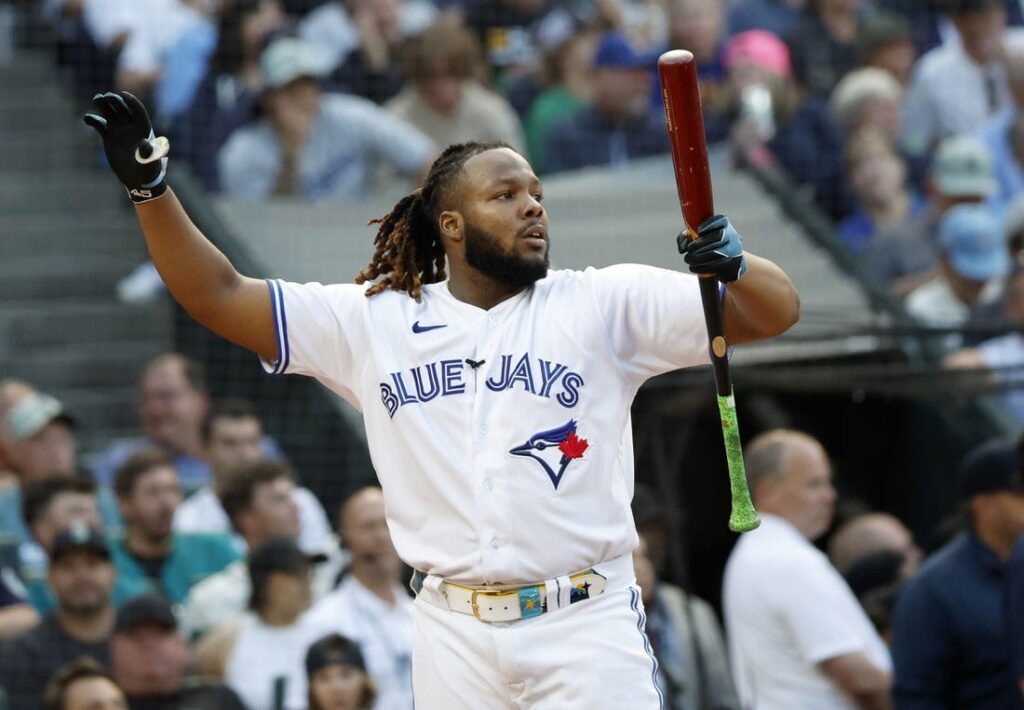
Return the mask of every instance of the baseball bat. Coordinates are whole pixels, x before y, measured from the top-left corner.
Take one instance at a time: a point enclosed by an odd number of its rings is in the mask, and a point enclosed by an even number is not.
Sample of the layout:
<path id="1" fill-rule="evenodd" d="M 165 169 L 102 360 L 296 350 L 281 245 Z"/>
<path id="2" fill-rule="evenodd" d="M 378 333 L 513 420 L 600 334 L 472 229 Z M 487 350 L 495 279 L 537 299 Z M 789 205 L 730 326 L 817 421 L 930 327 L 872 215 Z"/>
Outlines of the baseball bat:
<path id="1" fill-rule="evenodd" d="M 696 239 L 696 227 L 714 214 L 713 196 L 696 65 L 693 54 L 685 50 L 670 50 L 659 56 L 658 69 L 678 196 L 689 239 Z M 751 500 L 746 479 L 729 366 L 718 280 L 713 276 L 702 276 L 699 281 L 701 298 L 709 341 L 730 480 L 732 507 L 728 526 L 735 532 L 745 532 L 755 529 L 761 523 Z"/>

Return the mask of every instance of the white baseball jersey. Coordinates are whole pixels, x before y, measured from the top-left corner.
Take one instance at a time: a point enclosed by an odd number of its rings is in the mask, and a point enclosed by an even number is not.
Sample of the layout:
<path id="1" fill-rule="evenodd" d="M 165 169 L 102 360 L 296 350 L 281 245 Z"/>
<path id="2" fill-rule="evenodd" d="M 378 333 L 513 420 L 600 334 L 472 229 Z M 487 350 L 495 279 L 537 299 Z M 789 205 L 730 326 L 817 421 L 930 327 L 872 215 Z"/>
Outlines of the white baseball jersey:
<path id="1" fill-rule="evenodd" d="M 697 279 L 690 275 L 636 264 L 581 271 L 554 271 L 531 287 L 487 311 L 454 298 L 445 282 L 424 286 L 421 301 L 391 290 L 366 299 L 364 286 L 270 282 L 279 347 L 278 362 L 262 362 L 268 372 L 310 374 L 363 412 L 371 457 L 385 494 L 388 521 L 396 551 L 407 564 L 426 573 L 469 584 L 530 583 L 577 571 L 630 552 L 638 541 L 629 506 L 634 489 L 630 405 L 642 382 L 660 373 L 709 361 Z"/>

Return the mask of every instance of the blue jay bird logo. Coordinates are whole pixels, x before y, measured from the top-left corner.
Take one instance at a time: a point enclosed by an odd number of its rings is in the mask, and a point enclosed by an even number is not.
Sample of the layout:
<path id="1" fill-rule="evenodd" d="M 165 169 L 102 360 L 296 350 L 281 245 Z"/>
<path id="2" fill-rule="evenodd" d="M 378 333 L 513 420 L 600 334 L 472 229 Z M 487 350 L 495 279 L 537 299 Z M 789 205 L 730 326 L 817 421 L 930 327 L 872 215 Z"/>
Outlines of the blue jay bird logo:
<path id="1" fill-rule="evenodd" d="M 526 442 L 515 447 L 508 452 L 513 455 L 532 458 L 540 464 L 548 475 L 556 490 L 567 467 L 572 460 L 582 457 L 589 445 L 587 440 L 579 437 L 576 432 L 577 428 L 577 420 L 571 420 L 557 428 L 539 432 L 531 436 Z M 557 465 L 557 473 L 542 452 L 552 448 L 556 449 L 561 455 Z"/>

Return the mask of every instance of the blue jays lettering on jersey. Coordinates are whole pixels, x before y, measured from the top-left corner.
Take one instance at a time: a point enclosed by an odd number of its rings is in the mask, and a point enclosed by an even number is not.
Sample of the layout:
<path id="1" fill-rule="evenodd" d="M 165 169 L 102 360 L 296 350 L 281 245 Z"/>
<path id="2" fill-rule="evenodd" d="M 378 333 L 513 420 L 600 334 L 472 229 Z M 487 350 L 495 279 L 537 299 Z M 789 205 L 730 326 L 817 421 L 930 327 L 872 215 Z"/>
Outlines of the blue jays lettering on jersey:
<path id="1" fill-rule="evenodd" d="M 511 354 L 500 355 L 500 361 L 490 372 L 485 382 L 486 387 L 495 392 L 505 392 L 517 386 L 524 391 L 546 398 L 553 398 L 565 408 L 573 408 L 579 402 L 579 388 L 585 384 L 582 375 L 563 364 L 540 358 L 532 358 L 528 352 L 518 357 Z M 416 366 L 408 370 L 389 373 L 389 382 L 380 382 L 380 398 L 390 416 L 394 417 L 399 408 L 408 404 L 429 402 L 435 398 L 464 394 L 463 370 L 466 360 L 448 359 Z"/>
<path id="2" fill-rule="evenodd" d="M 634 485 L 630 404 L 643 381 L 662 372 L 708 362 L 708 346 L 696 276 L 646 266 L 621 265 L 582 271 L 552 271 L 535 285 L 487 310 L 455 299 L 444 282 L 423 286 L 421 300 L 390 290 L 366 299 L 365 286 L 304 284 L 270 281 L 280 360 L 263 364 L 268 371 L 311 375 L 362 412 L 372 461 L 385 494 L 389 527 L 398 555 L 413 568 L 456 582 L 522 584 L 566 574 L 631 552 L 637 540 L 629 508 Z"/>

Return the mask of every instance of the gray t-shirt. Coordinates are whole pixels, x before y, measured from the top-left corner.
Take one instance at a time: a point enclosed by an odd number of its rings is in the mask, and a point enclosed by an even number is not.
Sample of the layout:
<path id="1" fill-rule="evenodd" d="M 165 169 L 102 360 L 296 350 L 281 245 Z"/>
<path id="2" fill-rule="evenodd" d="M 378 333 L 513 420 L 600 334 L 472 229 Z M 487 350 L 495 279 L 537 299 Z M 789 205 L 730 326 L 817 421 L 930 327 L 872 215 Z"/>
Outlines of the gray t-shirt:
<path id="1" fill-rule="evenodd" d="M 322 98 L 319 115 L 299 158 L 299 196 L 305 199 L 341 201 L 356 200 L 372 192 L 378 166 L 382 162 L 407 175 L 413 175 L 423 169 L 436 150 L 432 142 L 416 128 L 369 101 L 358 97 L 338 94 L 325 94 Z M 219 154 L 220 173 L 224 190 L 231 197 L 258 199 L 272 196 L 283 162 L 281 143 L 268 120 L 262 120 L 243 127 L 235 132 Z"/>

